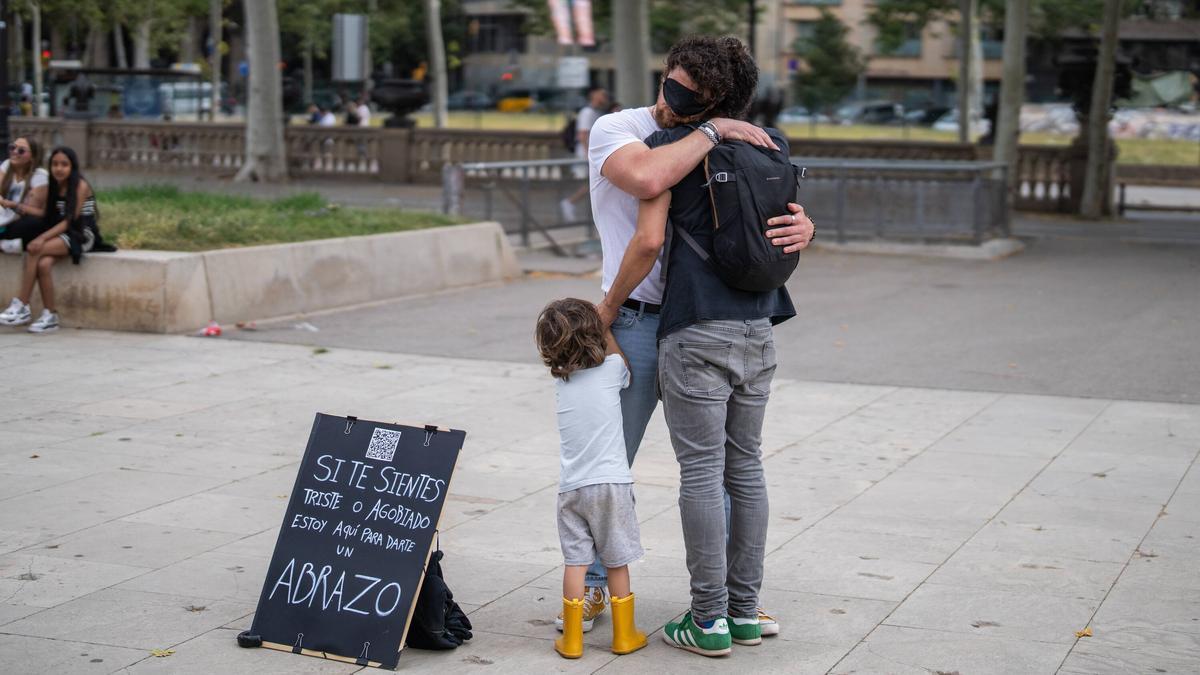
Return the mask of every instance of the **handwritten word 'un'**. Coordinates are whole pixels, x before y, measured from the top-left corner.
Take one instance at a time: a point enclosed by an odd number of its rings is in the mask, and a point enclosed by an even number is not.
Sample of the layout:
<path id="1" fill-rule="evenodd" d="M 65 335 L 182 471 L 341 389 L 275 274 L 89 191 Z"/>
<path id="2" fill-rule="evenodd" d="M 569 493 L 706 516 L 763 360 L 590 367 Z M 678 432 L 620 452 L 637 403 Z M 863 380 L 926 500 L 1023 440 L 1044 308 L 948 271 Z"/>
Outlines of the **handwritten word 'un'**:
<path id="1" fill-rule="evenodd" d="M 318 468 L 312 476 L 316 481 L 337 483 L 342 482 L 351 487 L 362 490 L 372 489 L 376 492 L 432 503 L 440 499 L 445 489 L 446 481 L 432 477 L 425 473 L 413 474 L 402 472 L 390 466 L 385 466 L 376 473 L 374 465 L 356 460 L 349 461 L 326 454 L 318 457 L 316 461 Z M 349 471 L 342 472 L 345 466 Z"/>

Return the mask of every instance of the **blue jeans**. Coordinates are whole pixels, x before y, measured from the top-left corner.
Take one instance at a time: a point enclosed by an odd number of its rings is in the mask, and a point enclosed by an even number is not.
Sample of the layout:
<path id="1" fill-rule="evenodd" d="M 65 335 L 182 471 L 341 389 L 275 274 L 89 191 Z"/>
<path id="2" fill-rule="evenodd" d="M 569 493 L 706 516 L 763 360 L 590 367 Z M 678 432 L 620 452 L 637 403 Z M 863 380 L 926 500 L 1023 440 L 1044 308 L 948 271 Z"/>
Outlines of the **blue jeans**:
<path id="1" fill-rule="evenodd" d="M 658 355 L 657 334 L 660 316 L 635 311 L 627 308 L 621 308 L 612 326 L 614 336 L 629 362 L 631 374 L 630 386 L 621 392 L 621 401 L 625 442 L 628 461 L 632 465 L 649 420 L 658 404 L 656 389 Z M 589 568 L 585 578 L 585 585 L 592 587 L 605 587 L 607 583 L 607 571 L 597 558 Z"/>

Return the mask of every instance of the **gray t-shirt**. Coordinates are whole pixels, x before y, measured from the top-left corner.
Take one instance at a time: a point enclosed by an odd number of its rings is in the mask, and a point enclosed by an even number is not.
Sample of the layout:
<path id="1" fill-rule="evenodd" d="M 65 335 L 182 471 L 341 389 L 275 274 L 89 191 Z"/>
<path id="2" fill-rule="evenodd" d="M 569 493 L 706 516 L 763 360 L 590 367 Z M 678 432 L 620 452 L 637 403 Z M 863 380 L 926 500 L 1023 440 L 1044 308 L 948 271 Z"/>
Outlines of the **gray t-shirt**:
<path id="1" fill-rule="evenodd" d="M 634 482 L 626 455 L 620 399 L 620 392 L 629 385 L 630 375 L 624 360 L 618 353 L 606 357 L 602 365 L 572 373 L 569 380 L 556 380 L 557 417 L 561 440 L 561 468 L 559 494 L 585 486 L 604 483 L 625 484 Z"/>

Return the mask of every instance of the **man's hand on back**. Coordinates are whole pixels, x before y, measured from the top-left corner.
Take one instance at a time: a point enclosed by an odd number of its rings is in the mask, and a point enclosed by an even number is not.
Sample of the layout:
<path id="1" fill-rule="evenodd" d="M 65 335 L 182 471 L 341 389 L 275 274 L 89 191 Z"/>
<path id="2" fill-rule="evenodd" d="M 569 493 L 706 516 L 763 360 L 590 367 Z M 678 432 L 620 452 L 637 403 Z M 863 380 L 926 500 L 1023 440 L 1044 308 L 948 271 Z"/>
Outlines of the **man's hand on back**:
<path id="1" fill-rule="evenodd" d="M 763 129 L 748 122 L 726 118 L 715 118 L 710 121 L 716 128 L 722 140 L 735 140 L 747 142 L 757 146 L 767 147 L 773 150 L 779 150 L 778 146 L 774 143 Z"/>
<path id="2" fill-rule="evenodd" d="M 767 221 L 768 225 L 776 227 L 769 230 L 765 233 L 775 246 L 784 246 L 784 253 L 791 253 L 807 248 L 814 235 L 815 227 L 812 221 L 807 216 L 802 206 L 794 203 L 789 203 L 788 208 L 791 213 L 771 218 Z"/>

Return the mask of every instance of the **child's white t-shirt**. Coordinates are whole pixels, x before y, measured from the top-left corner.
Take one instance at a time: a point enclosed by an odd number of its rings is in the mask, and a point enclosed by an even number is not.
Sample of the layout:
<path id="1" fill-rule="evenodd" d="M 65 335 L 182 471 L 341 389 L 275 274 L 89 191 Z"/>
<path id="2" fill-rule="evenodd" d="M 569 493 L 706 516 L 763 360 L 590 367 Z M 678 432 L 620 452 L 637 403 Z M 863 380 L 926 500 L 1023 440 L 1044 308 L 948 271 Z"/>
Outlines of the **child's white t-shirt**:
<path id="1" fill-rule="evenodd" d="M 634 482 L 626 455 L 620 399 L 620 392 L 629 385 L 630 373 L 621 354 L 607 355 L 601 365 L 572 373 L 568 380 L 556 379 L 557 416 L 561 440 L 561 456 L 560 493 L 595 484 L 614 483 L 621 484 Z"/>

